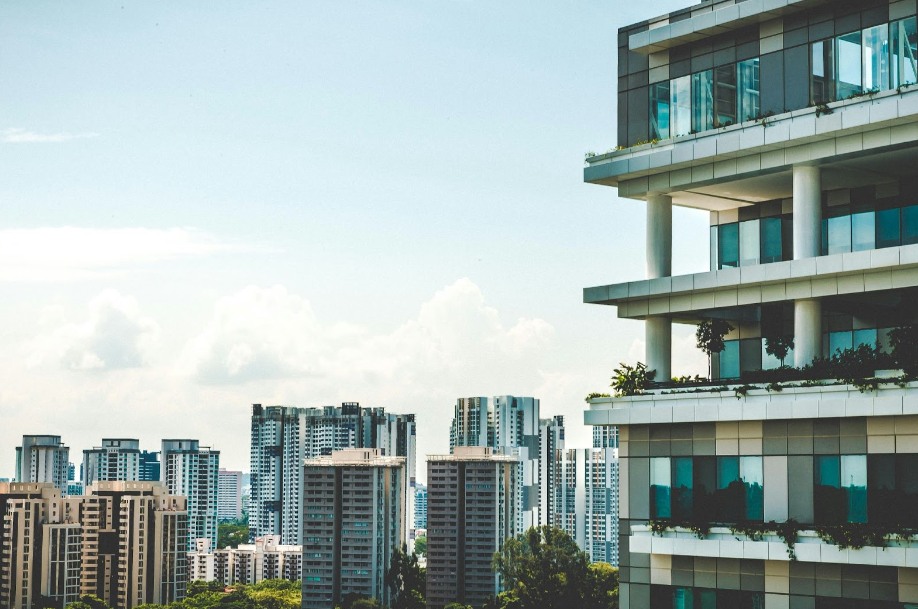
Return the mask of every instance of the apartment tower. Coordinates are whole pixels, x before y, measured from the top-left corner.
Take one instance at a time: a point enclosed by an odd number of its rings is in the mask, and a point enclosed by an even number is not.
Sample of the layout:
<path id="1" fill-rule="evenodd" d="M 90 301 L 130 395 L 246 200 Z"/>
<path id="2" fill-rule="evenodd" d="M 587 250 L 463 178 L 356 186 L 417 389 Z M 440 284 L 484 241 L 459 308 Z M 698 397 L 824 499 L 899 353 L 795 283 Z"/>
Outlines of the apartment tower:
<path id="1" fill-rule="evenodd" d="M 908 536 L 918 525 L 918 384 L 897 372 L 846 373 L 838 361 L 878 362 L 887 351 L 903 365 L 894 339 L 918 322 L 918 207 L 915 196 L 918 179 L 918 36 L 915 0 L 708 0 L 619 29 L 618 36 L 618 148 L 586 159 L 585 182 L 617 188 L 618 196 L 646 202 L 646 278 L 619 276 L 614 283 L 584 289 L 584 302 L 615 306 L 619 317 L 644 321 L 647 365 L 657 380 L 640 395 L 592 399 L 585 416 L 587 424 L 620 428 L 620 597 L 622 609 L 709 607 L 747 609 L 906 608 L 918 604 L 918 564 L 908 558 L 918 547 Z M 670 383 L 683 372 L 671 368 L 673 323 L 726 331 L 722 345 L 711 339 L 710 382 Z M 709 217 L 710 267 L 672 277 L 673 206 Z"/>
<path id="2" fill-rule="evenodd" d="M 62 443 L 60 436 L 50 435 L 23 435 L 22 446 L 16 448 L 16 481 L 21 482 L 49 482 L 53 484 L 63 492 L 67 490 L 69 459 L 69 448 Z"/>
<path id="3" fill-rule="evenodd" d="M 140 458 L 139 439 L 102 439 L 102 446 L 89 449 L 83 451 L 83 462 L 82 473 L 84 489 L 97 481 L 115 481 L 119 480 L 130 481 L 140 480 Z"/>
<path id="4" fill-rule="evenodd" d="M 188 522 L 187 551 L 195 550 L 195 539 L 206 538 L 211 540 L 212 547 L 216 547 L 218 530 L 218 477 L 220 452 L 207 447 L 201 447 L 198 440 L 190 439 L 164 439 L 162 443 L 161 460 L 161 481 L 172 495 L 184 495 L 187 499 Z"/>

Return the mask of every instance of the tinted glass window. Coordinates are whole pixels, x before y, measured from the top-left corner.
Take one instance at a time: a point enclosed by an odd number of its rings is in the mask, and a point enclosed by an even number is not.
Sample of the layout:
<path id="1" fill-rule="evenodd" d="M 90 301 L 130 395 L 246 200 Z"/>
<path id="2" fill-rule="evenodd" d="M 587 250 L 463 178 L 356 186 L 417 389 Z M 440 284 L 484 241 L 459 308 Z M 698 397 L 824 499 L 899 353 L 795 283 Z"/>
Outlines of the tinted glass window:
<path id="1" fill-rule="evenodd" d="M 918 243 L 918 206 L 914 205 L 913 206 L 903 207 L 901 211 L 901 226 L 902 240 L 902 245 Z"/>
<path id="2" fill-rule="evenodd" d="M 918 78 L 918 67 L 916 67 L 916 57 L 918 57 L 918 35 L 916 35 L 916 17 L 911 17 L 906 19 L 894 22 L 890 25 L 891 33 L 891 47 L 890 68 L 892 80 L 891 86 L 896 87 L 901 85 L 915 83 Z"/>
<path id="3" fill-rule="evenodd" d="M 888 90 L 890 85 L 889 48 L 889 24 L 881 24 L 863 30 L 863 87 L 867 90 Z"/>
<path id="4" fill-rule="evenodd" d="M 651 133 L 651 138 L 656 139 L 666 139 L 670 137 L 670 86 L 669 82 L 663 82 L 650 85 L 651 96 L 650 109 Z"/>
<path id="5" fill-rule="evenodd" d="M 672 136 L 686 135 L 690 133 L 692 129 L 691 96 L 691 76 L 687 75 L 679 78 L 673 79 L 670 85 L 670 102 L 671 118 L 670 131 Z"/>
<path id="6" fill-rule="evenodd" d="M 827 254 L 845 253 L 851 251 L 851 216 L 847 215 L 827 219 L 828 235 L 828 245 Z"/>
<path id="7" fill-rule="evenodd" d="M 670 458 L 650 458 L 651 506 L 651 518 L 670 518 L 672 514 L 671 509 L 671 473 Z"/>
<path id="8" fill-rule="evenodd" d="M 719 252 L 719 268 L 739 266 L 739 223 L 731 223 L 729 224 L 723 224 L 719 226 L 718 244 Z"/>
<path id="9" fill-rule="evenodd" d="M 861 32 L 857 31 L 837 37 L 835 53 L 836 89 L 836 99 L 847 99 L 852 95 L 862 92 L 861 47 Z"/>
<path id="10" fill-rule="evenodd" d="M 735 64 L 725 65 L 714 69 L 714 96 L 715 112 L 714 127 L 721 127 L 736 123 L 737 103 L 737 68 Z"/>
<path id="11" fill-rule="evenodd" d="M 875 214 L 871 211 L 851 215 L 852 237 L 852 251 L 859 251 L 875 249 Z"/>
<path id="12" fill-rule="evenodd" d="M 720 378 L 728 379 L 733 378 L 738 378 L 740 374 L 739 341 L 735 340 L 725 341 L 725 348 L 720 354 Z"/>
<path id="13" fill-rule="evenodd" d="M 692 130 L 698 132 L 712 129 L 714 125 L 713 73 L 712 70 L 706 70 L 692 75 Z"/>
<path id="14" fill-rule="evenodd" d="M 761 262 L 765 263 L 781 261 L 783 252 L 782 241 L 782 220 L 778 217 L 764 218 L 760 220 L 761 242 Z"/>
<path id="15" fill-rule="evenodd" d="M 876 247 L 880 248 L 898 246 L 900 242 L 900 211 L 898 208 L 881 210 L 876 212 Z"/>
<path id="16" fill-rule="evenodd" d="M 739 91 L 739 122 L 753 120 L 761 114 L 760 103 L 760 97 L 759 58 L 754 58 L 737 63 L 737 68 Z"/>

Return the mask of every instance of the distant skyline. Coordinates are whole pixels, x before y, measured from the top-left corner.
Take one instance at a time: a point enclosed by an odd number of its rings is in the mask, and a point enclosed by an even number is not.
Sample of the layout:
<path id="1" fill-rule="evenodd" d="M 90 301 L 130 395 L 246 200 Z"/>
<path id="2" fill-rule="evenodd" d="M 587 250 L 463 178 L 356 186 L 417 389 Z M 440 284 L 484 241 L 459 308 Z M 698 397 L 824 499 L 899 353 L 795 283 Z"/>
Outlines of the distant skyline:
<path id="1" fill-rule="evenodd" d="M 592 444 L 582 414 L 586 393 L 606 390 L 616 364 L 643 359 L 643 324 L 618 320 L 613 309 L 582 304 L 582 287 L 644 276 L 644 204 L 618 199 L 613 189 L 582 184 L 582 155 L 615 146 L 616 28 L 678 8 L 676 1 L 638 7 L 611 2 L 362 1 L 356 2 L 225 2 L 215 7 L 193 3 L 6 3 L 0 7 L 0 310 L 0 478 L 12 475 L 16 447 L 24 434 L 60 434 L 75 463 L 104 437 L 137 437 L 144 449 L 157 450 L 162 438 L 190 437 L 221 451 L 221 467 L 248 471 L 250 404 L 318 406 L 349 401 L 418 415 L 418 472 L 423 480 L 425 454 L 448 452 L 449 422 L 457 397 L 510 394 L 540 397 L 542 416 L 565 415 L 570 447 Z M 676 209 L 675 274 L 708 270 L 707 213 Z M 704 356 L 694 348 L 693 327 L 676 326 L 673 374 L 705 373 Z"/>

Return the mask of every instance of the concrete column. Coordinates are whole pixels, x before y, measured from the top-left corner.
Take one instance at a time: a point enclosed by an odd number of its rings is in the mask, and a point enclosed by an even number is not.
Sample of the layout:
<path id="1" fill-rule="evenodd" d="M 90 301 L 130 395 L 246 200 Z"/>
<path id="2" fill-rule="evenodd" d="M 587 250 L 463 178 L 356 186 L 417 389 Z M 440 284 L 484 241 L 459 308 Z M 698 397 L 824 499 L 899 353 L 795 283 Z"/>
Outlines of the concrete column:
<path id="1" fill-rule="evenodd" d="M 821 221 L 822 205 L 820 168 L 816 166 L 794 165 L 793 170 L 793 255 L 795 260 L 819 256 L 821 249 Z"/>
<path id="2" fill-rule="evenodd" d="M 669 195 L 651 194 L 647 199 L 646 270 L 648 279 L 652 279 L 671 276 L 672 272 L 672 199 Z M 648 317 L 645 322 L 645 357 L 648 368 L 656 371 L 655 381 L 668 381 L 671 377 L 671 320 L 664 317 Z"/>
<path id="3" fill-rule="evenodd" d="M 794 355 L 794 363 L 795 367 L 801 367 L 812 362 L 814 358 L 821 356 L 822 338 L 821 321 L 822 317 L 820 299 L 801 299 L 794 302 L 794 332 L 795 336 Z"/>
<path id="4" fill-rule="evenodd" d="M 670 319 L 665 317 L 648 317 L 645 321 L 645 337 L 646 341 L 645 354 L 647 367 L 652 370 L 656 370 L 655 381 L 669 381 L 671 377 L 671 344 L 672 336 L 671 331 L 672 323 Z"/>
<path id="5" fill-rule="evenodd" d="M 672 270 L 672 198 L 667 195 L 655 195 L 648 195 L 647 203 L 646 266 L 647 278 L 652 279 L 671 276 Z"/>

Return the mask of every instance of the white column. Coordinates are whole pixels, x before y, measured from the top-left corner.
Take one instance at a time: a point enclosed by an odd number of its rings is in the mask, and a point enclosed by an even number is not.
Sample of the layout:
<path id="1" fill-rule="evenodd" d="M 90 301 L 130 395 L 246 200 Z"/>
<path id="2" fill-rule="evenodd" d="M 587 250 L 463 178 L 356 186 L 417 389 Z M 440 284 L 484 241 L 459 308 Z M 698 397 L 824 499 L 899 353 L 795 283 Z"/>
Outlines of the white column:
<path id="1" fill-rule="evenodd" d="M 646 270 L 648 279 L 652 279 L 671 276 L 672 272 L 672 199 L 669 195 L 651 194 L 647 199 Z M 648 317 L 645 322 L 645 356 L 647 368 L 656 371 L 654 381 L 668 381 L 671 377 L 671 319 L 664 317 Z"/>
<path id="2" fill-rule="evenodd" d="M 808 165 L 794 165 L 793 170 L 793 251 L 795 260 L 819 256 L 821 252 L 821 231 L 822 211 L 821 178 L 819 167 Z M 817 299 L 802 299 L 794 302 L 794 332 L 795 336 L 794 357 L 795 366 L 800 367 L 811 363 L 815 357 L 820 356 L 822 351 L 821 302 Z"/>
<path id="3" fill-rule="evenodd" d="M 664 195 L 649 195 L 647 199 L 646 269 L 648 279 L 652 279 L 671 276 L 672 271 L 672 200 L 670 196 Z"/>
<path id="4" fill-rule="evenodd" d="M 794 326 L 795 334 L 794 357 L 794 366 L 801 367 L 810 363 L 821 354 L 822 348 L 821 311 L 821 303 L 819 299 L 801 299 L 794 302 Z"/>
<path id="5" fill-rule="evenodd" d="M 820 252 L 821 230 L 821 188 L 820 167 L 814 166 L 794 165 L 793 170 L 793 255 L 795 260 L 819 256 Z"/>

